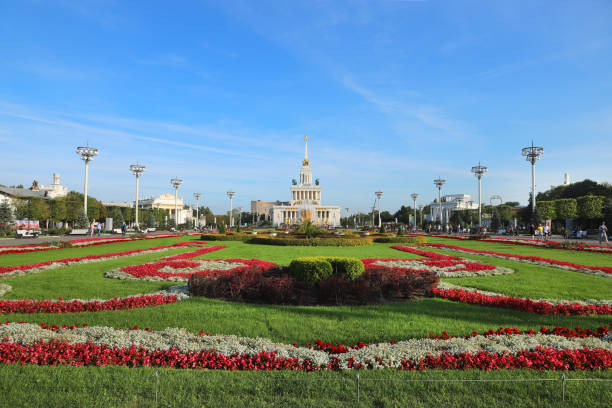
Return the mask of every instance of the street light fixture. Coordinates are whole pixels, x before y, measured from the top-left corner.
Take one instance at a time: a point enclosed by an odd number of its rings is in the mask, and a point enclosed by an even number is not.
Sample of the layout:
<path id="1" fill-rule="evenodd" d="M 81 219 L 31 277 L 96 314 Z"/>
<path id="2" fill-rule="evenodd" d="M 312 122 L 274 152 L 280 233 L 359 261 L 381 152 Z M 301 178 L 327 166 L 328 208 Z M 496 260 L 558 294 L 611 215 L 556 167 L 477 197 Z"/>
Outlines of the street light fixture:
<path id="1" fill-rule="evenodd" d="M 143 165 L 139 165 L 138 163 L 135 165 L 131 165 L 130 170 L 136 177 L 136 189 L 135 212 L 135 225 L 137 230 L 139 230 L 139 177 L 147 168 Z"/>
<path id="2" fill-rule="evenodd" d="M 196 199 L 196 228 L 198 228 L 198 230 L 200 226 L 199 217 L 199 201 L 201 197 L 201 194 L 196 192 L 195 194 L 194 192 L 194 196 Z"/>
<path id="3" fill-rule="evenodd" d="M 87 216 L 87 207 L 88 185 L 88 166 L 89 162 L 93 160 L 94 157 L 98 155 L 99 152 L 97 148 L 89 146 L 87 141 L 86 147 L 77 147 L 77 154 L 79 154 L 81 159 L 85 162 L 85 171 L 84 194 L 84 212 Z"/>
<path id="4" fill-rule="evenodd" d="M 474 166 L 471 168 L 471 172 L 475 174 L 475 175 L 478 179 L 478 202 L 479 224 L 479 228 L 482 224 L 482 219 L 481 206 L 482 202 L 481 191 L 482 191 L 481 186 L 481 179 L 483 175 L 487 172 L 488 168 L 485 166 L 481 166 L 480 162 L 479 161 L 478 166 Z"/>
<path id="5" fill-rule="evenodd" d="M 538 159 L 542 156 L 544 151 L 543 147 L 534 146 L 533 139 L 532 141 L 532 145 L 528 147 L 522 148 L 522 156 L 526 157 L 526 160 L 531 163 L 532 167 L 532 190 L 531 194 L 532 198 L 532 214 L 536 213 L 535 212 L 536 205 L 535 188 L 535 164 Z"/>
<path id="6" fill-rule="evenodd" d="M 439 205 L 439 209 L 440 225 L 442 225 L 442 213 L 441 194 L 441 190 L 442 186 L 446 183 L 446 180 L 442 179 L 439 176 L 438 178 L 434 180 L 434 183 L 437 187 L 439 191 L 439 195 L 438 199 Z"/>
<path id="7" fill-rule="evenodd" d="M 410 195 L 413 200 L 414 206 L 414 223 L 415 229 L 416 231 L 417 219 L 417 215 L 416 200 L 418 199 L 419 195 L 420 194 L 414 193 Z"/>
<path id="8" fill-rule="evenodd" d="M 230 228 L 233 227 L 233 197 L 236 193 L 230 189 L 231 190 L 227 191 L 227 196 L 229 197 L 230 201 Z"/>
<path id="9" fill-rule="evenodd" d="M 179 219 L 178 214 L 178 189 L 180 185 L 181 185 L 183 180 L 177 177 L 173 179 L 171 179 L 171 183 L 175 189 L 175 227 L 178 232 Z"/>
<path id="10" fill-rule="evenodd" d="M 381 215 L 380 206 L 380 202 L 383 195 L 383 193 L 382 191 L 378 191 L 376 192 L 375 193 L 376 197 L 378 200 L 378 208 L 379 220 L 378 227 L 381 228 L 382 226 Z"/>

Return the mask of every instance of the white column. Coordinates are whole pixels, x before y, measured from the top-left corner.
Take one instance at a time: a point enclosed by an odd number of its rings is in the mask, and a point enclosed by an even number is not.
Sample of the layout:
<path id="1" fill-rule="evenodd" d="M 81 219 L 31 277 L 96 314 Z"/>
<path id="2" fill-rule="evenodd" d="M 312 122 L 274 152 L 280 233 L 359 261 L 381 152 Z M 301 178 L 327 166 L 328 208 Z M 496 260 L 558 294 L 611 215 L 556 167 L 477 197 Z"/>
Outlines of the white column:
<path id="1" fill-rule="evenodd" d="M 88 165 L 89 161 L 85 159 L 85 174 L 84 193 L 84 212 L 86 216 L 87 214 L 87 206 L 88 186 Z"/>

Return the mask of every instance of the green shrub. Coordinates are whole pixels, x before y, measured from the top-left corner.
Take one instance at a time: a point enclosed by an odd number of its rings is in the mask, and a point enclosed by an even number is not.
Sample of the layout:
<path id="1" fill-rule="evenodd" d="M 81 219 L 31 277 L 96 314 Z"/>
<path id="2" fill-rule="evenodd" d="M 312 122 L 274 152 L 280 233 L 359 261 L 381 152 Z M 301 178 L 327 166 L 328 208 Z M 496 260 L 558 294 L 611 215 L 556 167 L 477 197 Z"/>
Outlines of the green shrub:
<path id="1" fill-rule="evenodd" d="M 325 257 L 324 259 L 328 261 L 331 265 L 334 271 L 334 275 L 344 274 L 347 280 L 355 280 L 361 276 L 365 272 L 365 268 L 363 263 L 360 259 L 348 257 Z"/>
<path id="2" fill-rule="evenodd" d="M 264 237 L 256 236 L 246 241 L 247 243 L 265 245 L 292 246 L 367 246 L 372 245 L 372 240 L 368 238 L 346 238 L 342 237 L 328 238 L 308 238 L 286 237 Z"/>
<path id="3" fill-rule="evenodd" d="M 331 263 L 322 257 L 301 257 L 303 258 L 298 258 L 292 261 L 289 266 L 289 272 L 295 276 L 296 280 L 308 283 L 313 284 L 321 280 L 330 278 L 334 273 Z"/>
<path id="4" fill-rule="evenodd" d="M 410 244 L 425 243 L 427 242 L 427 238 L 423 236 L 397 236 L 395 237 L 380 237 L 374 238 L 374 242 L 379 243 L 405 243 Z"/>
<path id="5" fill-rule="evenodd" d="M 294 275 L 297 280 L 313 284 L 321 280 L 325 280 L 337 275 L 343 275 L 348 280 L 356 280 L 365 272 L 365 268 L 363 262 L 357 258 L 343 257 L 332 257 L 317 256 L 313 257 L 303 257 L 293 260 L 289 266 L 289 272 Z"/>
<path id="6" fill-rule="evenodd" d="M 246 234 L 202 234 L 200 239 L 204 241 L 245 241 L 251 238 L 253 236 Z"/>

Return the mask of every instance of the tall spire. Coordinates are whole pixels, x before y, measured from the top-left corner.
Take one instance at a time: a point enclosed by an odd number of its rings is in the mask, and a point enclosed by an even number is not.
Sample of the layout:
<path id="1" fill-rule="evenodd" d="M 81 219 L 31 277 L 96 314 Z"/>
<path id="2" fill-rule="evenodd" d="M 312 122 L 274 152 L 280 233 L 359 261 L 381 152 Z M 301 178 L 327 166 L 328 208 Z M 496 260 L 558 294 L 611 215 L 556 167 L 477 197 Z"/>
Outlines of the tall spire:
<path id="1" fill-rule="evenodd" d="M 308 136 L 306 135 L 304 136 L 305 144 L 305 157 L 303 163 L 304 166 L 308 166 L 309 165 L 308 152 Z"/>

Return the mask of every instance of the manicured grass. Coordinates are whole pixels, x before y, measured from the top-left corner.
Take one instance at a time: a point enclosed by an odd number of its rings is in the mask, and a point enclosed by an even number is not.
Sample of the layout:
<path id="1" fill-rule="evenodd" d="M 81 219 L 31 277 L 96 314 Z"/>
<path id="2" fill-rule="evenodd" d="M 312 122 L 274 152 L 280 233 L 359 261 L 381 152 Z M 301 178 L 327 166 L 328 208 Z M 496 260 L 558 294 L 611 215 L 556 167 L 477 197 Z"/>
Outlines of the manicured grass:
<path id="1" fill-rule="evenodd" d="M 485 372 L 481 371 L 447 371 L 405 372 L 390 370 L 359 373 L 359 402 L 357 402 L 357 372 L 243 372 L 201 371 L 115 367 L 72 367 L 0 366 L 0 388 L 2 395 L 0 406 L 13 407 L 109 407 L 282 407 L 487 407 L 586 407 L 595 408 L 608 406 L 612 395 L 612 388 L 608 381 L 565 381 L 565 401 L 562 401 L 562 388 L 559 373 L 522 370 Z M 566 378 L 611 380 L 611 372 L 566 372 Z M 156 371 L 160 376 L 155 401 Z M 477 380 L 470 382 L 450 382 L 449 380 Z M 477 382 L 479 380 L 495 380 L 495 382 Z M 533 380 L 528 382 L 510 382 L 517 380 Z"/>
<path id="2" fill-rule="evenodd" d="M 182 327 L 194 333 L 201 330 L 213 334 L 232 334 L 250 337 L 262 337 L 289 344 L 296 342 L 300 344 L 312 343 L 318 339 L 336 343 L 355 344 L 361 341 L 368 343 L 405 340 L 411 338 L 427 337 L 430 332 L 439 333 L 445 330 L 450 334 L 469 336 L 474 330 L 479 332 L 500 327 L 517 327 L 521 329 L 538 329 L 542 326 L 553 326 L 595 328 L 608 324 L 612 321 L 612 316 L 547 316 L 505 309 L 499 309 L 459 303 L 446 300 L 429 298 L 417 301 L 374 306 L 345 306 L 333 307 L 275 306 L 228 302 L 203 298 L 195 298 L 168 305 L 125 311 L 109 311 L 90 313 L 58 314 L 24 314 L 2 315 L 3 320 L 37 323 L 77 325 L 101 325 L 119 328 L 130 328 L 136 325 L 141 328 L 162 329 L 169 327 Z"/>
<path id="3" fill-rule="evenodd" d="M 121 252 L 131 250 L 171 245 L 178 242 L 184 242 L 198 239 L 200 237 L 194 236 L 188 237 L 161 238 L 157 239 L 141 240 L 118 243 L 108 244 L 79 248 L 67 248 L 55 250 L 33 252 L 22 254 L 10 254 L 0 255 L 0 266 L 13 266 L 38 263 L 53 260 L 117 252 Z"/>
<path id="4" fill-rule="evenodd" d="M 206 259 L 225 258 L 259 259 L 276 263 L 280 265 L 287 265 L 295 258 L 306 256 L 341 256 L 354 257 L 362 259 L 373 258 L 421 258 L 412 254 L 395 250 L 389 247 L 397 244 L 374 244 L 373 246 L 357 247 L 325 247 L 279 246 L 246 244 L 242 242 L 234 241 L 229 241 L 225 242 L 208 242 L 212 245 L 215 244 L 227 246 L 229 248 L 223 250 L 207 254 L 201 257 Z"/>
<path id="5" fill-rule="evenodd" d="M 520 245 L 506 244 L 469 240 L 460 240 L 428 237 L 428 243 L 439 243 L 472 249 L 515 254 L 526 256 L 535 256 L 586 265 L 599 266 L 612 266 L 612 254 L 604 254 L 581 251 L 542 248 Z"/>

